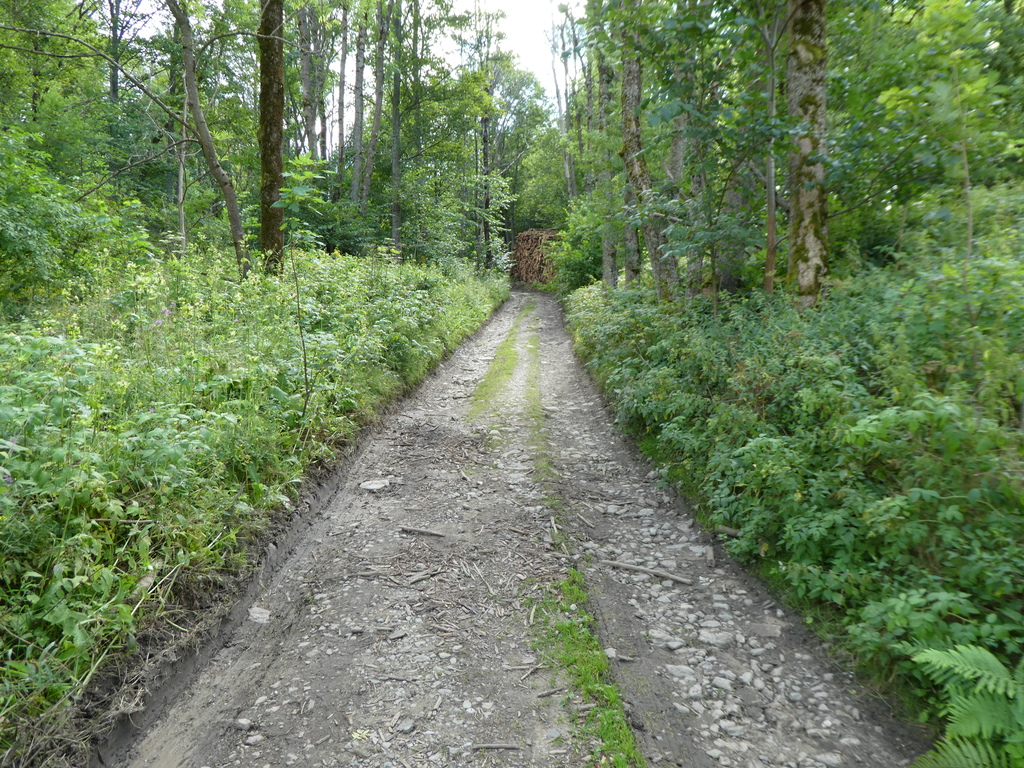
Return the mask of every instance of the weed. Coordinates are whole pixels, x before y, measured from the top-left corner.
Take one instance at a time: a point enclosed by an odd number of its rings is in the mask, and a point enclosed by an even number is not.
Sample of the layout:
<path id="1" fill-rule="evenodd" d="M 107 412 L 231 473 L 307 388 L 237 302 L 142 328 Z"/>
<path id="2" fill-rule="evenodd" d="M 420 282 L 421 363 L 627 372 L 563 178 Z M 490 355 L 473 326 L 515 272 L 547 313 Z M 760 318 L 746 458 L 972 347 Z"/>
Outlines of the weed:
<path id="1" fill-rule="evenodd" d="M 785 297 L 756 294 L 713 301 L 698 298 L 684 305 L 659 304 L 648 289 L 583 287 L 567 301 L 575 343 L 616 409 L 618 419 L 663 466 L 663 473 L 700 501 L 704 521 L 740 530 L 726 545 L 733 556 L 757 566 L 795 601 L 818 611 L 815 621 L 840 634 L 844 645 L 883 679 L 899 676 L 926 703 L 931 684 L 910 661 L 908 651 L 959 644 L 984 646 L 1006 660 L 1018 658 L 1024 648 L 1024 490 L 1021 480 L 1022 439 L 1019 420 L 1024 352 L 1020 323 L 1007 321 L 1024 315 L 1020 293 L 1003 291 L 1023 275 L 1019 261 L 1001 255 L 1000 237 L 1015 242 L 1016 234 L 991 234 L 992 257 L 978 263 L 969 276 L 976 312 L 967 312 L 962 279 L 937 256 L 846 280 L 815 311 L 798 313 Z"/>

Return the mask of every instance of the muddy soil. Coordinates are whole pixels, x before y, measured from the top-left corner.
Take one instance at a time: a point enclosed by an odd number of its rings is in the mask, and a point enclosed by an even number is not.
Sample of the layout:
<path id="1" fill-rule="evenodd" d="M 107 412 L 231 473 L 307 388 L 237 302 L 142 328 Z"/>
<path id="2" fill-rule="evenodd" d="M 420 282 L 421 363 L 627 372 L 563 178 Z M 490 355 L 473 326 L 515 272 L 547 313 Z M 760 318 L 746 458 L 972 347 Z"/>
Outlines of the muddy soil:
<path id="1" fill-rule="evenodd" d="M 731 562 L 616 431 L 602 401 L 573 354 L 556 301 L 546 295 L 515 292 L 509 302 L 380 427 L 343 469 L 339 489 L 289 558 L 265 582 L 245 621 L 150 730 L 126 747 L 108 747 L 103 763 L 141 768 L 324 766 L 589 766 L 601 744 L 585 720 L 593 704 L 582 699 L 538 646 L 534 606 L 573 569 L 583 572 L 600 635 L 640 748 L 651 766 L 820 768 L 907 765 L 924 745 L 830 659 L 816 639 L 753 578 Z M 509 333 L 515 337 L 517 363 L 501 389 L 476 407 L 472 395 Z"/>

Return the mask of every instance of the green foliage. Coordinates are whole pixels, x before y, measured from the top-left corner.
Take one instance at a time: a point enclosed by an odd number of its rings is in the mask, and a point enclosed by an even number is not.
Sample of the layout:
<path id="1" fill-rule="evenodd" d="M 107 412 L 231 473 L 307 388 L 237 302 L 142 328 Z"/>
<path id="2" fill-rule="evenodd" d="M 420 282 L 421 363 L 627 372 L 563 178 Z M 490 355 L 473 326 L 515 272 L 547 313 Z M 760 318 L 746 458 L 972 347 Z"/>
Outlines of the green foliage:
<path id="1" fill-rule="evenodd" d="M 846 627 L 845 644 L 874 667 L 916 675 L 905 655 L 906 644 L 939 648 L 956 644 L 985 646 L 1009 659 L 1024 651 L 1024 494 L 1020 422 L 1024 369 L 1020 285 L 1024 271 L 1015 253 L 1022 228 L 1010 228 L 994 203 L 981 216 L 983 253 L 966 277 L 946 261 L 956 229 L 914 233 L 915 259 L 837 284 L 819 310 L 799 313 L 784 296 L 725 297 L 660 307 L 645 289 L 581 289 L 569 299 L 569 311 L 577 345 L 614 403 L 621 421 L 652 445 L 673 478 L 700 500 L 706 520 L 741 531 L 727 546 L 740 560 L 757 564 L 798 600 L 832 608 L 834 621 Z"/>
<path id="2" fill-rule="evenodd" d="M 559 295 L 566 296 L 581 287 L 588 285 L 602 276 L 602 263 L 599 213 L 586 205 L 573 207 L 568 216 L 565 230 L 561 233 L 561 237 L 551 242 L 550 254 L 554 267 L 554 277 L 551 285 Z"/>
<path id="3" fill-rule="evenodd" d="M 912 657 L 936 683 L 941 685 L 947 700 L 946 711 L 949 717 L 945 735 L 933 751 L 922 757 L 914 764 L 915 768 L 960 768 L 968 765 L 974 768 L 1021 768 L 1024 764 L 1024 657 L 1012 672 L 1004 663 L 985 648 L 967 645 L 960 645 L 948 650 L 924 650 Z"/>
<path id="4" fill-rule="evenodd" d="M 245 543 L 290 498 L 307 465 L 330 457 L 386 401 L 419 380 L 436 360 L 474 329 L 507 293 L 506 282 L 461 268 L 449 271 L 313 253 L 295 253 L 307 357 L 300 352 L 293 277 L 256 276 L 241 284 L 233 282 L 232 260 L 215 250 L 183 259 L 111 272 L 84 305 L 52 308 L 36 320 L 0 330 L 0 638 L 0 752 L 17 742 L 24 718 L 55 717 L 112 650 L 133 647 L 135 633 L 168 602 L 196 606 L 209 583 L 245 564 Z M 306 374 L 314 384 L 307 401 Z"/>
<path id="5" fill-rule="evenodd" d="M 11 305 L 29 300 L 37 290 L 52 293 L 67 289 L 70 281 L 84 287 L 96 265 L 98 254 L 119 257 L 143 257 L 148 249 L 146 234 L 119 217 L 110 213 L 102 202 L 83 204 L 74 199 L 74 193 L 46 171 L 47 156 L 35 148 L 37 138 L 12 130 L 0 134 L 0 309 L 12 309 Z"/>
<path id="6" fill-rule="evenodd" d="M 565 225 L 568 205 L 565 177 L 561 165 L 561 144 L 557 129 L 549 126 L 546 130 L 540 131 L 527 150 L 523 159 L 521 190 L 515 206 L 515 231 L 519 232 L 532 228 L 562 229 Z"/>

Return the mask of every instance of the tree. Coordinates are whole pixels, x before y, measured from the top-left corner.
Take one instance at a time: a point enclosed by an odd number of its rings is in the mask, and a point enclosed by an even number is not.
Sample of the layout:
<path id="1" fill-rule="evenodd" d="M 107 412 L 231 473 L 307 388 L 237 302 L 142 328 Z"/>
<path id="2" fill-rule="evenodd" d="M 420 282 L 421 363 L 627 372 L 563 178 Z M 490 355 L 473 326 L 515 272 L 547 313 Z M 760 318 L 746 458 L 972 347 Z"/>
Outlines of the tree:
<path id="1" fill-rule="evenodd" d="M 195 56 L 195 45 L 191 22 L 186 9 L 178 0 L 165 0 L 180 30 L 181 42 L 183 75 L 187 97 L 197 137 L 210 172 L 220 188 L 228 215 L 231 237 L 235 252 L 237 265 L 242 278 L 246 277 L 250 268 L 250 263 L 237 195 L 232 179 L 220 162 L 199 96 Z"/>
<path id="2" fill-rule="evenodd" d="M 611 92 L 614 81 L 614 75 L 603 54 L 599 50 L 597 54 L 598 86 L 598 129 L 603 133 L 607 133 L 611 119 Z M 602 235 L 602 279 L 609 288 L 617 287 L 618 269 L 616 259 L 616 241 L 609 231 L 611 223 L 606 223 Z M 612 153 L 609 147 L 605 151 L 604 164 L 600 177 L 600 182 L 605 191 L 609 208 L 613 208 L 617 197 L 612 181 Z"/>
<path id="3" fill-rule="evenodd" d="M 659 299 L 676 297 L 678 274 L 675 257 L 665 255 L 665 241 L 663 229 L 654 216 L 655 193 L 643 146 L 640 114 L 643 90 L 642 68 L 639 41 L 636 33 L 625 23 L 620 31 L 623 45 L 622 76 L 622 101 L 623 143 L 621 155 L 625 164 L 627 177 L 642 209 L 642 230 Z M 629 0 L 625 7 L 634 11 L 638 4 L 636 0 Z"/>
<path id="4" fill-rule="evenodd" d="M 377 1 L 377 37 L 375 51 L 374 76 L 375 80 L 374 89 L 373 118 L 369 140 L 363 159 L 363 166 L 359 202 L 360 215 L 365 217 L 367 212 L 381 122 L 383 103 L 385 71 L 385 49 L 394 8 L 395 0 L 388 0 L 386 11 L 382 0 Z"/>
<path id="5" fill-rule="evenodd" d="M 144 19 L 139 12 L 141 0 L 106 0 L 107 21 L 109 25 L 109 42 L 108 53 L 112 62 L 109 66 L 109 98 L 112 103 L 117 103 L 119 99 L 120 77 L 124 47 L 132 34 Z"/>
<path id="6" fill-rule="evenodd" d="M 809 306 L 817 301 L 828 263 L 828 195 L 825 170 L 827 113 L 826 108 L 827 79 L 826 0 L 789 0 L 789 53 L 787 65 L 787 101 L 789 117 L 798 126 L 790 156 L 790 257 L 789 280 L 794 284 L 802 304 Z"/>
<path id="7" fill-rule="evenodd" d="M 402 117 L 401 102 L 402 85 L 401 72 L 403 39 L 402 34 L 402 15 L 401 0 L 396 0 L 394 21 L 395 45 L 392 91 L 391 95 L 392 105 L 391 127 L 392 131 L 391 172 L 392 195 L 391 204 L 391 238 L 395 249 L 401 251 L 401 227 L 402 223 L 401 192 L 402 169 L 401 160 L 401 137 Z"/>
<path id="8" fill-rule="evenodd" d="M 357 205 L 360 201 L 360 192 L 362 183 L 364 158 L 363 141 L 365 107 L 364 84 L 366 35 L 368 25 L 366 11 L 359 18 L 356 41 L 354 81 L 354 119 L 352 136 L 353 142 L 353 164 L 352 177 L 350 183 L 350 200 L 353 205 Z"/>
<path id="9" fill-rule="evenodd" d="M 284 232 L 284 210 L 277 205 L 283 183 L 284 117 L 285 98 L 283 29 L 284 25 L 283 0 L 263 0 L 257 39 L 259 48 L 260 70 L 259 119 L 258 137 L 260 152 L 260 249 L 264 255 L 264 267 L 269 272 L 280 272 L 283 267 Z"/>

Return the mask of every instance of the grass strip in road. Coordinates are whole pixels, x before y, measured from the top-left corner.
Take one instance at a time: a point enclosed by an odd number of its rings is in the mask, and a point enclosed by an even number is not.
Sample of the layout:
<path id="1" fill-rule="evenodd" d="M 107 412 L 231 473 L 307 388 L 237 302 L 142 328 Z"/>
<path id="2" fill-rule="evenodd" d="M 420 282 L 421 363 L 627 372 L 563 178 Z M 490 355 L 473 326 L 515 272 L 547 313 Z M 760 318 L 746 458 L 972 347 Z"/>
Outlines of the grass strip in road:
<path id="1" fill-rule="evenodd" d="M 564 670 L 571 684 L 583 699 L 594 705 L 587 713 L 582 725 L 584 734 L 597 740 L 593 764 L 610 768 L 643 768 L 646 764 L 636 745 L 606 657 L 596 633 L 596 622 L 584 609 L 587 599 L 583 575 L 571 569 L 566 579 L 550 586 L 546 597 L 531 606 L 530 615 L 539 622 L 536 648 Z M 544 424 L 541 378 L 539 319 L 535 316 L 530 321 L 527 331 L 524 394 L 525 435 L 537 481 L 544 487 L 544 503 L 553 510 L 564 509 L 564 503 L 553 483 L 557 476 L 552 460 L 552 450 Z M 493 411 L 520 362 L 518 348 L 521 323 L 535 310 L 535 301 L 529 300 L 522 308 L 504 340 L 499 344 L 492 362 L 473 394 L 470 417 L 478 418 Z M 554 546 L 565 546 L 564 535 L 552 529 Z"/>
<path id="2" fill-rule="evenodd" d="M 593 734 L 601 742 L 594 757 L 596 765 L 618 768 L 643 768 L 646 763 L 636 744 L 625 714 L 623 703 L 613 679 L 609 663 L 596 634 L 596 621 L 585 609 L 588 599 L 583 574 L 571 568 L 568 577 L 556 585 L 547 598 L 542 601 L 536 614 L 543 623 L 537 647 L 565 670 L 573 686 L 584 699 L 596 705 L 586 713 L 583 732 Z"/>
<path id="3" fill-rule="evenodd" d="M 583 732 L 594 735 L 601 743 L 594 756 L 596 765 L 618 768 L 641 768 L 647 764 L 638 749 L 606 656 L 597 635 L 596 620 L 584 609 L 588 601 L 585 582 L 581 572 L 571 568 L 566 579 L 554 585 L 550 594 L 538 607 L 543 626 L 538 643 L 539 649 L 565 670 L 572 685 L 584 699 L 595 705 L 586 715 Z M 551 482 L 558 477 L 552 462 L 552 450 L 544 423 L 541 380 L 540 339 L 537 329 L 538 321 L 535 317 L 529 327 L 525 396 L 525 411 L 528 421 L 527 437 L 536 479 L 545 487 L 545 504 L 553 510 L 564 510 L 565 503 Z M 554 546 L 565 546 L 566 540 L 553 529 L 552 538 Z"/>
<path id="4" fill-rule="evenodd" d="M 473 393 L 470 414 L 473 419 L 479 418 L 487 411 L 492 409 L 497 398 L 512 377 L 518 365 L 519 360 L 517 347 L 519 327 L 524 317 L 534 310 L 535 304 L 532 300 L 524 304 L 505 338 L 499 345 L 488 369 Z"/>

